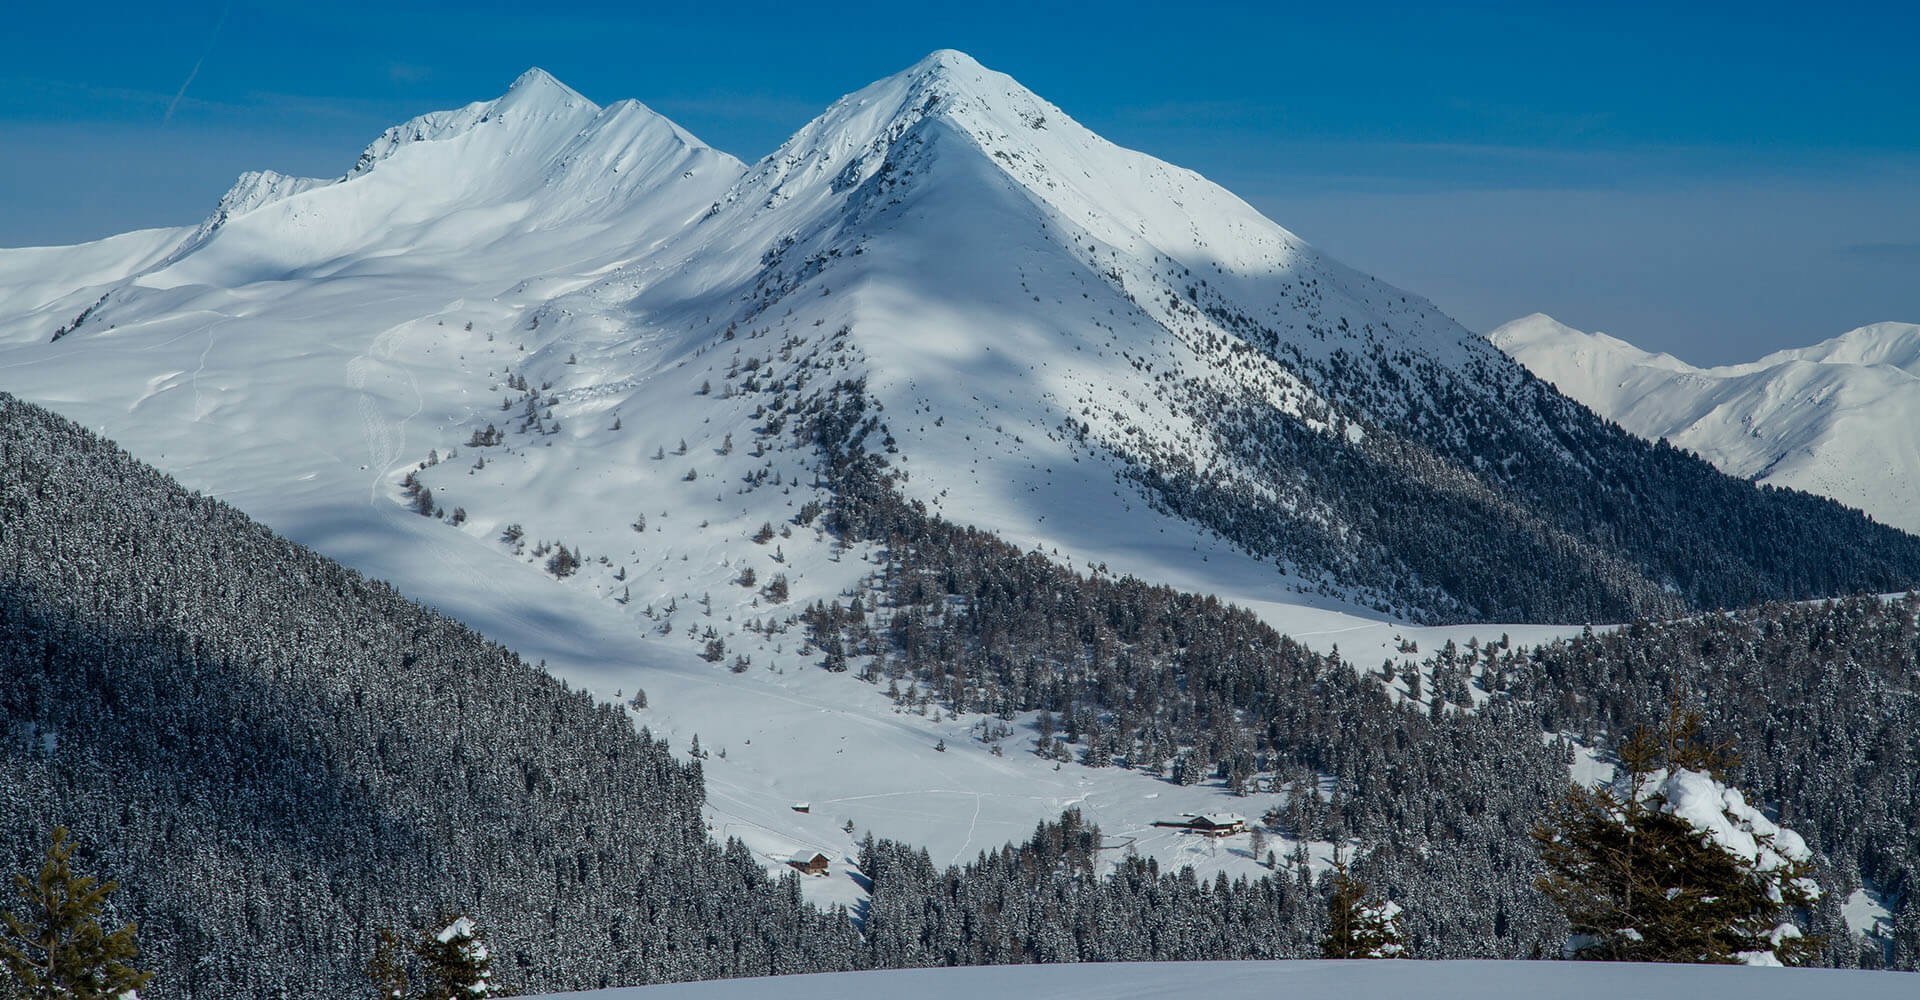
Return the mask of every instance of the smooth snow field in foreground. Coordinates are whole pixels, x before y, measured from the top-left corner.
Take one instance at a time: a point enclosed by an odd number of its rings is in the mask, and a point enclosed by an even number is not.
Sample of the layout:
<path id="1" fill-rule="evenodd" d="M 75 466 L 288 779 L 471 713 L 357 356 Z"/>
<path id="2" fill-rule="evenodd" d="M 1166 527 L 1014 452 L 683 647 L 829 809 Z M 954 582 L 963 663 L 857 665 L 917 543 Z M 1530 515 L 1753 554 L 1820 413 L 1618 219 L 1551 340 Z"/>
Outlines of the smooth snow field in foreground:
<path id="1" fill-rule="evenodd" d="M 1494 997 L 1524 997 L 1530 1000 L 1784 1000 L 1904 998 L 1920 997 L 1920 974 L 1817 969 L 1756 969 L 1747 967 L 1515 961 L 1251 961 L 981 967 L 830 974 L 693 983 L 555 995 L 585 1000 L 741 1000 L 774 996 L 788 1000 L 833 1000 L 856 997 L 907 997 L 913 1000 L 974 1000 L 1009 996 L 1070 1000 L 1153 1000 L 1196 997 L 1230 1000 L 1242 998 L 1472 1000 Z"/>

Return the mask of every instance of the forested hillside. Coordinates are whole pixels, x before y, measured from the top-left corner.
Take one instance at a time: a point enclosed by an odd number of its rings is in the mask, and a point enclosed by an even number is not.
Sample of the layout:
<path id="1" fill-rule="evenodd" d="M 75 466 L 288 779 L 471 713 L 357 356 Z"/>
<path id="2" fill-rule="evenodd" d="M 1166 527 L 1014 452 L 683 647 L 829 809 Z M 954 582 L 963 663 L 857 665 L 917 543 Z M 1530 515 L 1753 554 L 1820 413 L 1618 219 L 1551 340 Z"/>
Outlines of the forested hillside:
<path id="1" fill-rule="evenodd" d="M 1611 621 L 1911 586 L 1920 576 L 1920 539 L 1872 520 L 1823 496 L 1736 479 L 1663 441 L 1643 441 L 1503 362 L 1477 357 L 1458 371 L 1423 362 L 1396 372 L 1381 349 L 1369 357 L 1341 349 L 1325 360 L 1303 353 L 1276 337 L 1256 338 L 1290 367 L 1305 373 L 1326 397 L 1334 426 L 1361 428 L 1365 433 L 1327 435 L 1308 421 L 1244 396 L 1217 395 L 1204 402 L 1212 446 L 1248 470 L 1245 482 L 1194 467 L 1184 448 L 1165 449 L 1129 470 L 1165 508 L 1205 524 L 1251 552 L 1313 566 L 1378 595 L 1415 619 L 1451 621 Z"/>
<path id="2" fill-rule="evenodd" d="M 1785 823 L 1801 826 L 1825 857 L 1820 876 L 1830 889 L 1814 929 L 1829 936 L 1828 961 L 1915 965 L 1920 955 L 1920 906 L 1910 902 L 1920 855 L 1916 839 L 1920 666 L 1914 599 L 1890 603 L 1871 597 L 1644 624 L 1532 650 L 1501 642 L 1430 650 L 1422 661 L 1367 670 L 1297 645 L 1242 609 L 1134 579 L 1078 575 L 984 533 L 949 524 L 894 491 L 886 467 L 858 446 L 860 424 L 829 408 L 815 426 L 837 469 L 831 524 L 848 537 L 885 543 L 887 570 L 854 602 L 816 605 L 805 614 L 829 670 L 853 657 L 874 657 L 862 675 L 906 704 L 927 700 L 958 711 L 1047 714 L 1035 751 L 1094 767 L 1132 767 L 1182 783 L 1221 780 L 1230 788 L 1295 791 L 1280 827 L 1300 836 L 1358 840 L 1369 852 L 1359 867 L 1401 900 L 1414 951 L 1430 958 L 1554 954 L 1564 927 L 1532 888 L 1538 863 L 1525 834 L 1566 781 L 1567 744 L 1542 741 L 1542 734 L 1564 733 L 1604 753 L 1640 725 L 1657 724 L 1676 699 L 1703 710 L 1714 738 L 1731 742 L 1744 756 L 1739 775 Z M 1892 939 L 1854 948 L 1837 907 L 1866 881 L 1903 908 Z"/>
<path id="3" fill-rule="evenodd" d="M 494 945 L 497 980 L 516 991 L 872 967 L 1098 959 L 1178 959 L 1313 955 L 1324 918 L 1323 887 L 1293 858 L 1268 879 L 1211 883 L 1131 859 L 1103 877 L 1091 860 L 1102 838 L 1071 815 L 1041 828 L 1031 842 L 943 872 L 915 845 L 871 841 L 860 859 L 875 894 L 863 926 L 805 905 L 792 878 L 773 883 L 739 842 L 715 846 L 701 820 L 701 769 L 677 762 L 616 708 L 597 704 L 465 628 L 264 530 L 225 504 L 188 493 L 104 440 L 50 413 L 0 394 L 0 669 L 0 866 L 24 870 L 57 823 L 73 828 L 85 868 L 119 880 L 118 917 L 140 921 L 144 962 L 158 971 L 147 996 L 220 998 L 355 994 L 379 928 L 419 926 L 449 907 L 476 915 Z M 1533 799 L 1551 794 L 1565 755 L 1499 712 L 1439 720 L 1437 737 L 1420 714 L 1395 713 L 1338 661 L 1305 656 L 1299 667 L 1318 680 L 1290 689 L 1310 715 L 1274 722 L 1317 748 L 1340 711 L 1369 720 L 1330 752 L 1369 757 L 1306 756 L 1338 773 L 1387 768 L 1391 746 L 1458 741 L 1488 762 L 1435 757 L 1438 771 L 1523 772 L 1540 780 Z M 1525 854 L 1494 864 L 1502 906 L 1527 909 L 1509 931 L 1475 943 L 1488 922 L 1438 920 L 1422 939 L 1433 954 L 1515 954 L 1558 932 L 1527 888 Z M 1522 828 L 1532 799 L 1503 825 L 1474 827 L 1475 851 Z M 1307 796 L 1296 822 L 1318 829 L 1333 821 Z"/>
<path id="4" fill-rule="evenodd" d="M 421 924 L 447 905 L 477 914 L 495 945 L 498 980 L 521 991 L 854 967 L 855 936 L 844 917 L 803 906 L 795 883 L 772 884 L 745 848 L 712 844 L 701 821 L 702 775 L 635 730 L 623 711 L 594 702 L 464 627 L 270 533 L 226 505 L 188 493 L 103 440 L 49 413 L 0 394 L 0 693 L 0 868 L 22 871 L 56 823 L 72 827 L 91 869 L 121 880 L 120 912 L 139 921 L 146 960 L 159 971 L 147 996 L 215 998 L 352 996 L 366 988 L 362 970 L 379 926 Z"/>

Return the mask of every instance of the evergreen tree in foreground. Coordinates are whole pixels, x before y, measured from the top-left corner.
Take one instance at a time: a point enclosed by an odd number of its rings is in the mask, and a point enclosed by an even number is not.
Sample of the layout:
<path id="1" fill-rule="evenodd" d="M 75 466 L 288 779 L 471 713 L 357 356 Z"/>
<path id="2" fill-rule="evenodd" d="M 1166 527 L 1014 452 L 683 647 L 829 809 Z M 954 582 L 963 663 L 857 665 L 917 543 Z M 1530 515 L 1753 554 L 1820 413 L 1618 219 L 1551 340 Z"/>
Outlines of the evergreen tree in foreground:
<path id="1" fill-rule="evenodd" d="M 118 885 L 73 873 L 70 863 L 74 848 L 64 827 L 54 829 L 38 876 L 14 875 L 17 908 L 0 915 L 5 930 L 0 935 L 0 962 L 11 982 L 11 988 L 28 1000 L 112 1000 L 133 995 L 152 975 L 129 964 L 137 957 L 136 925 L 130 923 L 108 933 L 98 922 L 107 898 Z"/>
<path id="2" fill-rule="evenodd" d="M 436 932 L 422 936 L 415 948 L 429 983 L 426 1000 L 476 1000 L 494 995 L 490 969 L 490 952 L 472 919 L 461 915 Z"/>
<path id="3" fill-rule="evenodd" d="M 392 929 L 380 931 L 368 970 L 378 1000 L 478 1000 L 496 995 L 491 973 L 491 953 L 472 918 L 461 916 L 444 918 L 438 928 L 421 931 L 411 943 L 404 946 Z M 417 979 L 425 988 L 416 992 L 412 987 Z"/>
<path id="4" fill-rule="evenodd" d="M 1573 786 L 1557 814 L 1533 831 L 1546 872 L 1538 885 L 1566 914 L 1574 935 L 1568 946 L 1573 957 L 1599 960 L 1696 963 L 1800 964 L 1816 956 L 1819 941 L 1802 935 L 1792 916 L 1812 906 L 1821 893 L 1811 876 L 1811 853 L 1797 833 L 1776 826 L 1720 780 L 1733 761 L 1725 749 L 1702 742 L 1698 715 L 1675 709 L 1659 732 L 1640 731 L 1619 751 L 1624 775 L 1596 790 Z"/>
<path id="5" fill-rule="evenodd" d="M 1334 871 L 1329 877 L 1331 892 L 1329 903 L 1327 932 L 1321 943 L 1321 953 L 1325 958 L 1348 959 L 1381 959 L 1405 957 L 1404 941 L 1398 918 L 1399 907 L 1390 901 L 1376 901 L 1371 898 L 1368 884 L 1352 875 L 1345 864 L 1336 859 Z"/>

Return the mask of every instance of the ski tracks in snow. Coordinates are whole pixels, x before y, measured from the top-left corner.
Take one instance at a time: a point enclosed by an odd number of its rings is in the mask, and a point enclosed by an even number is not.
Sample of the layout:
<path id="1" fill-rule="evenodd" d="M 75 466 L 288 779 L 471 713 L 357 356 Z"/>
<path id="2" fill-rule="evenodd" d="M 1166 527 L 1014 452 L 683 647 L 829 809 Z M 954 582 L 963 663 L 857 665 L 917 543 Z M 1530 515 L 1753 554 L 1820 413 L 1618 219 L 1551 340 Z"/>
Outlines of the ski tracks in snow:
<path id="1" fill-rule="evenodd" d="M 410 367 L 396 357 L 396 349 L 411 327 L 462 309 L 466 300 L 457 298 L 437 310 L 391 326 L 376 336 L 362 353 L 351 358 L 346 365 L 347 384 L 357 395 L 357 408 L 367 452 L 369 476 L 367 502 L 375 517 L 400 533 L 409 531 L 400 507 L 384 495 L 386 476 L 411 461 L 407 449 L 408 425 L 425 411 L 425 398 Z M 490 616 L 506 622 L 523 637 L 546 632 L 518 609 L 509 591 L 487 567 L 476 565 L 473 557 L 490 554 L 470 544 L 467 536 L 435 523 L 437 529 L 415 533 L 427 554 L 488 597 Z M 382 369 L 403 376 L 414 401 L 413 410 L 396 420 L 386 415 L 371 383 Z"/>
<path id="2" fill-rule="evenodd" d="M 369 469 L 372 473 L 369 489 L 369 504 L 378 504 L 381 484 L 386 474 L 400 462 L 406 439 L 406 425 L 424 409 L 424 398 L 411 371 L 393 362 L 393 345 L 400 335 L 417 320 L 409 320 L 388 328 L 376 336 L 365 352 L 352 358 L 347 365 L 347 376 L 350 387 L 358 394 L 358 409 L 369 457 Z M 396 422 L 384 417 L 380 406 L 368 388 L 369 377 L 377 367 L 396 369 L 406 380 L 415 403 L 413 411 Z"/>
<path id="3" fill-rule="evenodd" d="M 198 359 L 197 366 L 191 375 L 190 380 L 194 395 L 193 420 L 197 423 L 209 415 L 203 411 L 200 380 L 206 369 L 208 359 L 215 345 L 215 332 L 217 328 L 233 318 L 228 315 L 222 318 L 208 323 L 204 329 L 207 339 Z"/>

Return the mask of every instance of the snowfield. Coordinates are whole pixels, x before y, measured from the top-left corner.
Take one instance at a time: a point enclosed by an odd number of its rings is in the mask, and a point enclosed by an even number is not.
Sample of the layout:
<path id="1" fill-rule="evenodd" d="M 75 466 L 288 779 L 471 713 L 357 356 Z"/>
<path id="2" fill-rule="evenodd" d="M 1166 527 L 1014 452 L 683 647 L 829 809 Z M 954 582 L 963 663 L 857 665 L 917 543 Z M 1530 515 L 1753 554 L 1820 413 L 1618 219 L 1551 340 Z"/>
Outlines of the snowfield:
<path id="1" fill-rule="evenodd" d="M 834 1000 L 862 996 L 910 996 L 922 1000 L 973 1000 L 985 996 L 1047 997 L 1051 1000 L 1250 1000 L 1281 997 L 1291 1000 L 1477 1000 L 1524 997 L 1528 1000 L 1692 1000 L 1708 996 L 1757 1000 L 1866 1000 L 1913 997 L 1920 989 L 1916 974 L 1828 970 L 1558 962 L 1468 961 L 1254 961 L 1027 966 L 848 973 L 684 984 L 558 995 L 549 1000 L 751 1000 L 775 996 L 788 1000 Z"/>
<path id="2" fill-rule="evenodd" d="M 1488 335 L 1492 342 L 1562 392 L 1645 439 L 1666 441 L 1696 453 L 1730 475 L 1831 497 L 1898 528 L 1920 532 L 1920 399 L 1920 325 L 1889 322 L 1862 327 L 1810 347 L 1777 352 L 1751 362 L 1702 369 L 1665 354 L 1652 354 L 1604 333 L 1583 333 L 1539 313 L 1507 323 Z"/>

